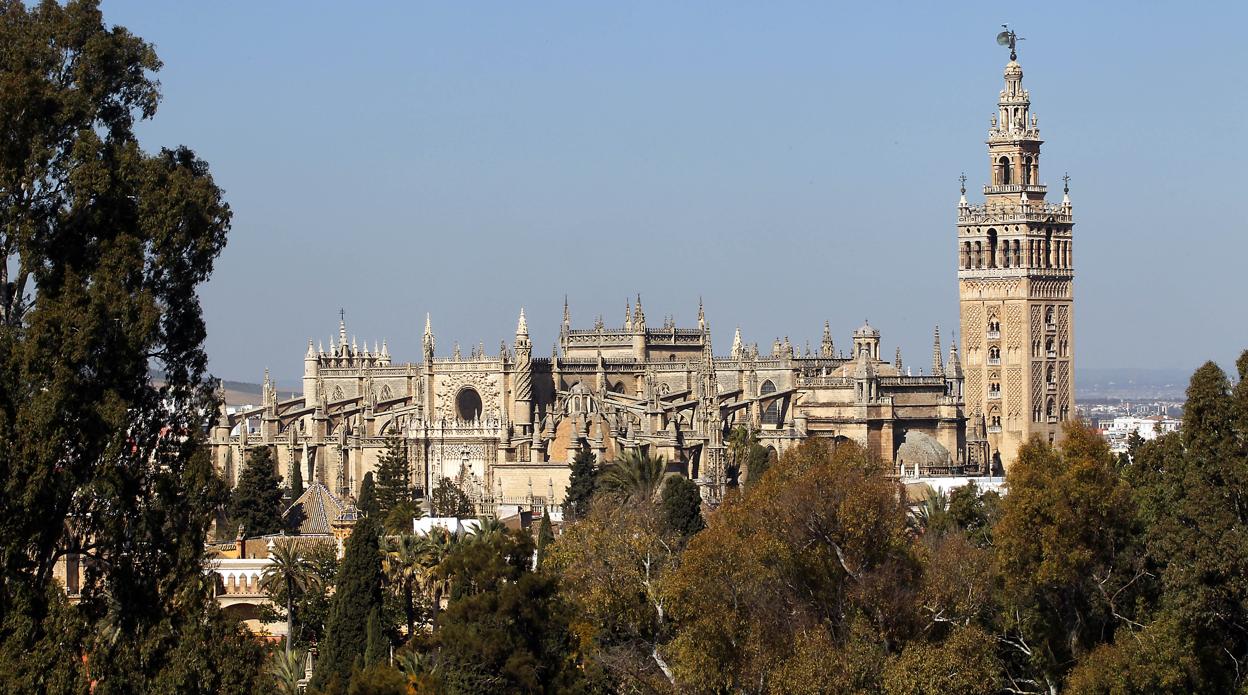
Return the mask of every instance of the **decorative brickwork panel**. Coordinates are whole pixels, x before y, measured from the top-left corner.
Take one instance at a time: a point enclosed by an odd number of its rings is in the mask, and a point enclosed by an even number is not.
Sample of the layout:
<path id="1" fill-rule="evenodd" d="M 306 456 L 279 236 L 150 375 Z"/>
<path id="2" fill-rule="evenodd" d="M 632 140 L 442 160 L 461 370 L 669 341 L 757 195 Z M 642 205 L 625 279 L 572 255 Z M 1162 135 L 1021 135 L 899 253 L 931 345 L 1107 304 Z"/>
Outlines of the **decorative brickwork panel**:
<path id="1" fill-rule="evenodd" d="M 1010 367 L 1007 372 L 1008 396 L 1007 412 L 1012 419 L 1017 418 L 1022 414 L 1022 394 L 1027 385 L 1023 383 L 1023 375 L 1021 367 Z"/>
<path id="2" fill-rule="evenodd" d="M 1006 309 L 1006 335 L 1007 347 L 1014 348 L 1021 348 L 1022 344 L 1025 325 L 1022 306 L 1018 304 L 1011 304 Z"/>
<path id="3" fill-rule="evenodd" d="M 1063 361 L 1058 363 L 1058 372 L 1057 376 L 1058 384 L 1058 400 L 1060 405 L 1067 405 L 1071 402 L 1070 395 L 1070 383 L 1069 362 Z"/>
<path id="4" fill-rule="evenodd" d="M 983 320 L 982 306 L 977 302 L 964 305 L 962 330 L 966 348 L 977 348 L 981 346 L 985 330 Z"/>
<path id="5" fill-rule="evenodd" d="M 978 370 L 971 370 L 966 373 L 965 393 L 968 406 L 975 408 L 977 412 L 982 411 L 982 385 L 981 372 Z"/>
<path id="6" fill-rule="evenodd" d="M 1042 363 L 1038 362 L 1033 362 L 1031 366 L 1031 399 L 1032 413 L 1027 414 L 1035 422 L 1035 409 L 1040 408 L 1042 418 L 1043 416 L 1043 392 L 1044 384 Z"/>

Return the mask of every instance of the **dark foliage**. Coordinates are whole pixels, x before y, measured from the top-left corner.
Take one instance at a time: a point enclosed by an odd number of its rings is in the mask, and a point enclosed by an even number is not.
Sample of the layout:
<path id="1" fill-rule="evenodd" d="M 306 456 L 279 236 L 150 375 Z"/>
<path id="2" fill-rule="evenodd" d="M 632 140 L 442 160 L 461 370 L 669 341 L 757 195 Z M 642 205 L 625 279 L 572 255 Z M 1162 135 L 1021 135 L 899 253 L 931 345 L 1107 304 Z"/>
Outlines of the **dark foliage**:
<path id="1" fill-rule="evenodd" d="M 599 471 L 594 454 L 587 450 L 581 450 L 575 457 L 571 469 L 569 485 L 565 495 L 564 508 L 565 518 L 572 520 L 583 518 L 588 514 L 591 502 L 598 488 Z"/>
<path id="2" fill-rule="evenodd" d="M 379 530 L 375 517 L 366 517 L 357 523 L 348 540 L 338 574 L 326 636 L 311 686 L 326 689 L 334 675 L 343 683 L 349 683 L 352 668 L 358 660 L 362 661 L 368 642 L 368 625 L 371 615 L 382 608 L 382 569 L 379 545 Z"/>
<path id="3" fill-rule="evenodd" d="M 661 506 L 665 522 L 671 530 L 687 538 L 706 527 L 701 512 L 701 496 L 697 486 L 693 481 L 683 477 L 671 477 L 663 488 Z"/>
<path id="4" fill-rule="evenodd" d="M 257 447 L 248 453 L 247 464 L 239 478 L 238 483 L 231 497 L 229 515 L 231 522 L 242 527 L 247 538 L 277 533 L 282 530 L 283 494 L 269 447 Z"/>

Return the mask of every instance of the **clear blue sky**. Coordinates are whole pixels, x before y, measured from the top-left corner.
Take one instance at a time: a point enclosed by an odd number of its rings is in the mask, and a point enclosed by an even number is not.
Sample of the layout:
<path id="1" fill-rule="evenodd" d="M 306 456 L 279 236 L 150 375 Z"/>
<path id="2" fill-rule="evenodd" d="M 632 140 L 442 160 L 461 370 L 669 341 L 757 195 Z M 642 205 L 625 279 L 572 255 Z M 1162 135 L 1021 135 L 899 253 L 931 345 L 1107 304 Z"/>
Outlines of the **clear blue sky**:
<path id="1" fill-rule="evenodd" d="M 104 1 L 105 17 L 154 42 L 162 59 L 163 108 L 140 132 L 147 148 L 186 143 L 208 160 L 235 213 L 231 240 L 203 294 L 212 370 L 219 377 L 255 381 L 267 365 L 280 380 L 298 378 L 307 338 L 328 339 L 344 306 L 350 331 L 370 341 L 386 337 L 397 360 L 418 360 L 425 311 L 432 312 L 440 353 L 481 341 L 493 353 L 525 305 L 537 355 L 550 353 L 565 293 L 571 297 L 574 323 L 588 327 L 597 313 L 618 325 L 626 298 L 641 291 L 650 324 L 669 313 L 688 326 L 703 295 L 719 352 L 727 351 L 734 326 L 766 350 L 776 335 L 816 344 L 826 318 L 840 346 L 865 316 L 881 329 L 887 355 L 899 344 L 909 364 L 927 365 L 933 324 L 956 329 L 955 205 L 960 171 L 974 194 L 988 174 L 984 141 L 1008 54 L 993 41 L 1004 21 L 1024 36 L 1019 55 L 1045 142 L 1041 178 L 1060 201 L 1060 176 L 1069 170 L 1076 216 L 1076 356 L 1079 367 L 1193 367 L 1209 357 L 1228 365 L 1248 342 L 1248 208 L 1244 204 L 1248 134 L 1246 3 L 995 3 L 463 2 L 379 3 L 252 2 L 160 3 Z"/>

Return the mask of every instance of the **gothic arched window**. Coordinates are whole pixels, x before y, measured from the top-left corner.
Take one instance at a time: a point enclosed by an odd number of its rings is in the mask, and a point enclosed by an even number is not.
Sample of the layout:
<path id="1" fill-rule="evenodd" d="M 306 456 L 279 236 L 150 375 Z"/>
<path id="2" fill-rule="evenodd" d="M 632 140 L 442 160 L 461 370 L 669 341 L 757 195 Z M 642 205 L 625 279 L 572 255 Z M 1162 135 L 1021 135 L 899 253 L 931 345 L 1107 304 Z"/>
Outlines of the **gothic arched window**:
<path id="1" fill-rule="evenodd" d="M 1033 159 L 1027 156 L 1024 160 L 1024 164 L 1022 172 L 1022 183 L 1025 185 L 1032 183 L 1031 178 L 1031 172 L 1033 165 Z"/>
<path id="2" fill-rule="evenodd" d="M 773 399 L 765 408 L 762 414 L 762 423 L 775 425 L 779 424 L 780 410 L 779 399 Z M 776 392 L 777 388 L 771 380 L 765 380 L 760 388 L 760 395 L 764 396 Z"/>
<path id="3" fill-rule="evenodd" d="M 999 160 L 998 164 L 999 164 L 1001 172 L 1001 182 L 1003 185 L 1007 185 L 1011 184 L 1011 165 L 1008 157 L 1002 156 Z"/>
<path id="4" fill-rule="evenodd" d="M 988 229 L 988 235 L 987 250 L 988 260 L 987 267 L 992 268 L 996 267 L 997 259 L 997 248 L 998 246 L 997 233 L 995 229 Z"/>

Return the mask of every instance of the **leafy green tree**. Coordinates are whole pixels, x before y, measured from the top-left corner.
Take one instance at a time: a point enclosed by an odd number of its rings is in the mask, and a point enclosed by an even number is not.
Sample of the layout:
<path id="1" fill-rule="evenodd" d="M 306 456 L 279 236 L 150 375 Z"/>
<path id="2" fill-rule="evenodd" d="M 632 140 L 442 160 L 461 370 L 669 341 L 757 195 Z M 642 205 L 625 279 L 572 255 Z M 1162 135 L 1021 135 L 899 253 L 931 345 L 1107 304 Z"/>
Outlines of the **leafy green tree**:
<path id="1" fill-rule="evenodd" d="M 247 537 L 255 537 L 277 533 L 282 530 L 283 495 L 269 446 L 261 446 L 248 452 L 247 464 L 239 477 L 237 485 L 231 497 L 229 517 L 233 522 L 242 526 Z"/>
<path id="2" fill-rule="evenodd" d="M 950 491 L 947 508 L 953 522 L 974 542 L 981 547 L 991 545 L 991 529 L 999 514 L 1000 496 L 994 491 L 979 492 L 976 485 L 972 482 Z"/>
<path id="3" fill-rule="evenodd" d="M 456 592 L 447 609 L 439 617 L 434 639 L 438 665 L 439 692 L 454 693 L 507 692 L 575 692 L 583 678 L 573 658 L 574 646 L 568 626 L 570 614 L 557 591 L 557 580 L 552 576 L 528 569 L 534 546 L 528 534 L 507 533 L 494 535 L 487 541 L 464 544 L 448 559 L 444 570 L 455 575 Z"/>
<path id="4" fill-rule="evenodd" d="M 260 617 L 262 622 L 276 622 L 293 613 L 298 619 L 292 627 L 291 640 L 293 647 L 306 650 L 323 642 L 331 606 L 331 591 L 335 583 L 338 565 L 337 550 L 334 542 L 303 537 L 297 540 L 305 570 L 309 576 L 303 589 L 296 588 L 293 598 L 289 601 L 290 611 L 285 613 L 268 606 L 262 607 Z M 284 582 L 271 582 L 267 591 L 274 606 L 288 606 L 287 590 Z"/>
<path id="5" fill-rule="evenodd" d="M 919 641 L 908 644 L 898 657 L 890 660 L 882 674 L 883 692 L 889 695 L 993 695 L 1002 691 L 1004 681 L 1002 667 L 995 653 L 992 636 L 978 626 L 957 628 L 946 640 L 935 644 Z"/>
<path id="6" fill-rule="evenodd" d="M 782 455 L 765 476 L 736 499 L 720 507 L 706 529 L 691 537 L 675 568 L 664 580 L 665 611 L 676 627 L 674 636 L 657 650 L 668 660 L 680 692 L 733 692 L 767 690 L 777 678 L 776 692 L 816 692 L 825 677 L 834 689 L 875 691 L 880 670 L 879 663 L 892 647 L 913 636 L 921 628 L 914 594 L 921 575 L 907 523 L 907 512 L 896 482 L 888 477 L 878 458 L 853 443 L 836 447 L 813 437 Z M 816 652 L 804 650 L 813 641 L 821 646 Z"/>
<path id="7" fill-rule="evenodd" d="M 670 529 L 684 537 L 691 536 L 706 527 L 701 514 L 701 496 L 696 483 L 682 476 L 672 476 L 663 487 L 661 505 L 665 521 Z"/>
<path id="8" fill-rule="evenodd" d="M 248 646 L 234 624 L 224 618 L 204 585 L 201 551 L 208 525 L 225 492 L 203 450 L 204 434 L 215 411 L 214 393 L 205 375 L 204 326 L 198 292 L 225 243 L 231 213 L 206 164 L 185 146 L 149 154 L 139 146 L 134 122 L 154 117 L 161 96 L 155 74 L 162 65 L 153 47 L 123 27 L 107 25 L 96 1 L 29 3 L 5 0 L 0 8 L 0 255 L 0 520 L 0 671 L 8 691 L 86 691 L 84 654 L 98 694 L 117 692 L 141 683 L 150 692 L 216 692 L 251 688 L 260 676 L 261 652 Z M 65 554 L 81 551 L 91 558 L 78 605 L 64 609 L 52 597 L 54 566 Z"/>
<path id="9" fill-rule="evenodd" d="M 571 470 L 569 483 L 565 496 L 564 509 L 565 519 L 572 521 L 582 518 L 588 514 L 592 499 L 598 487 L 599 471 L 596 465 L 595 455 L 588 450 L 581 450 L 575 456 Z"/>
<path id="10" fill-rule="evenodd" d="M 638 449 L 633 449 L 626 452 L 616 461 L 609 464 L 603 468 L 599 482 L 600 488 L 607 494 L 621 501 L 650 502 L 656 498 L 666 478 L 666 461 L 662 456 L 652 457 Z"/>
<path id="11" fill-rule="evenodd" d="M 376 488 L 377 506 L 383 518 L 402 503 L 411 503 L 412 495 L 410 484 L 410 470 L 407 447 L 403 438 L 392 436 L 386 439 L 386 449 L 380 456 L 375 478 Z"/>
<path id="12" fill-rule="evenodd" d="M 1126 474 L 1133 484 L 1147 550 L 1148 570 L 1159 577 L 1161 594 L 1157 601 L 1157 620 L 1166 621 L 1172 628 L 1155 631 L 1155 642 L 1166 654 L 1175 651 L 1164 637 L 1176 631 L 1188 636 L 1183 642 L 1198 656 L 1200 665 L 1192 679 L 1206 689 L 1229 691 L 1243 685 L 1248 656 L 1248 502 L 1248 455 L 1244 448 L 1248 435 L 1242 409 L 1236 408 L 1248 398 L 1248 388 L 1242 378 L 1233 391 L 1224 372 L 1211 362 L 1194 372 L 1187 393 L 1182 430 L 1140 445 Z M 1143 652 L 1136 650 L 1128 657 L 1121 653 L 1130 646 L 1116 639 L 1114 658 L 1138 659 Z M 1236 366 L 1245 367 L 1244 356 Z"/>
<path id="13" fill-rule="evenodd" d="M 1010 679 L 1037 683 L 1050 690 L 1058 689 L 1075 661 L 1136 617 L 1132 612 L 1134 594 L 1146 577 L 1139 563 L 1134 506 L 1128 484 L 1117 475 L 1115 460 L 1101 436 L 1076 422 L 1067 426 L 1061 450 L 1035 439 L 1022 447 L 1009 473 L 1010 491 L 1001 501 L 1001 517 L 993 530 L 993 542 L 1003 590 L 999 640 L 1006 648 L 1006 662 Z"/>
<path id="14" fill-rule="evenodd" d="M 536 544 L 536 560 L 538 567 L 542 566 L 545 554 L 548 547 L 555 539 L 551 523 L 548 512 L 544 512 L 540 524 Z"/>
<path id="15" fill-rule="evenodd" d="M 408 681 L 399 670 L 384 663 L 375 663 L 365 668 L 353 670 L 347 690 L 347 695 L 409 695 Z"/>
<path id="16" fill-rule="evenodd" d="M 269 556 L 269 564 L 264 570 L 260 583 L 261 588 L 272 596 L 279 588 L 284 590 L 286 611 L 287 630 L 285 644 L 285 652 L 289 655 L 292 650 L 292 642 L 294 638 L 294 605 L 295 597 L 313 588 L 317 578 L 310 564 L 303 556 L 299 542 L 292 539 L 284 539 L 274 543 Z"/>
<path id="17" fill-rule="evenodd" d="M 376 494 L 376 489 L 374 479 L 372 472 L 367 472 L 364 476 L 361 483 L 357 506 L 358 510 L 363 514 L 381 520 L 382 516 L 380 512 L 379 503 Z"/>
<path id="18" fill-rule="evenodd" d="M 382 607 L 382 571 L 377 520 L 371 517 L 364 517 L 356 525 L 347 541 L 341 567 L 338 574 L 326 636 L 311 684 L 314 688 L 325 689 L 336 676 L 339 684 L 348 684 L 353 665 L 363 657 L 367 642 L 367 627 L 371 614 Z"/>
<path id="19" fill-rule="evenodd" d="M 473 504 L 467 495 L 456 483 L 447 477 L 442 477 L 432 494 L 432 505 L 435 516 L 443 517 L 470 518 L 474 516 Z"/>

